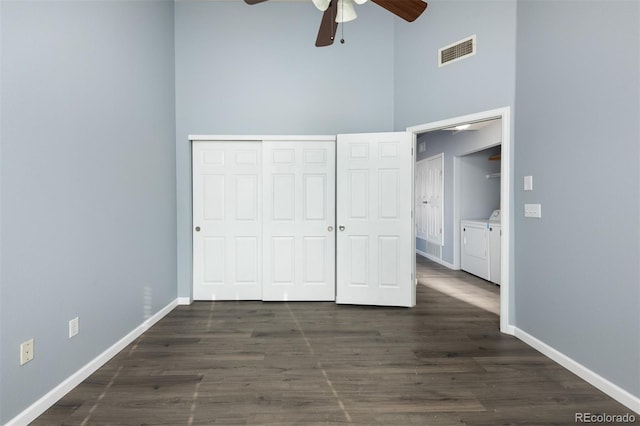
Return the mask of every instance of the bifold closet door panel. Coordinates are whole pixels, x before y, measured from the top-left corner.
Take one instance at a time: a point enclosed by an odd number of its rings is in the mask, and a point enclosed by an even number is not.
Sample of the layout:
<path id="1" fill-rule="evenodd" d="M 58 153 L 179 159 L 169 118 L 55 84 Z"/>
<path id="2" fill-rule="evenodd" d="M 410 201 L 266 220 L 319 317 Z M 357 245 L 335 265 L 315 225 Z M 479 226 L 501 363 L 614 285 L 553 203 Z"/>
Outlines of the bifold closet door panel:
<path id="1" fill-rule="evenodd" d="M 337 253 L 337 303 L 370 305 L 411 307 L 415 305 L 415 284 L 412 276 L 415 253 L 413 248 L 414 230 L 412 215 L 413 193 L 413 173 L 412 136 L 405 132 L 338 135 L 337 140 Z"/>
<path id="2" fill-rule="evenodd" d="M 335 301 L 335 141 L 263 141 L 263 300 L 274 301 Z"/>
<path id="3" fill-rule="evenodd" d="M 262 199 L 262 146 L 261 142 L 215 141 L 194 141 L 192 146 L 193 164 L 193 300 L 262 300 L 262 217 L 261 213 Z"/>

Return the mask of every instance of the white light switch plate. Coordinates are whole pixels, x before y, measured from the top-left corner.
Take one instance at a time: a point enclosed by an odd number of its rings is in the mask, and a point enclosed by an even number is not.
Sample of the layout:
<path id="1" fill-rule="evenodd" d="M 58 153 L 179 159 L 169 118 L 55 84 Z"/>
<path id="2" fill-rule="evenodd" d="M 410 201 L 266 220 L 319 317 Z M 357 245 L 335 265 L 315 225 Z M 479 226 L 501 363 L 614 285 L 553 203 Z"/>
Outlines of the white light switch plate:
<path id="1" fill-rule="evenodd" d="M 69 338 L 71 338 L 78 334 L 79 330 L 79 319 L 80 318 L 76 317 L 75 318 L 69 321 L 68 328 L 69 334 Z"/>
<path id="2" fill-rule="evenodd" d="M 541 204 L 525 204 L 524 207 L 524 216 L 527 217 L 536 218 L 540 218 L 541 216 Z"/>
<path id="3" fill-rule="evenodd" d="M 533 180 L 532 176 L 524 176 L 524 191 L 532 191 L 533 189 Z"/>

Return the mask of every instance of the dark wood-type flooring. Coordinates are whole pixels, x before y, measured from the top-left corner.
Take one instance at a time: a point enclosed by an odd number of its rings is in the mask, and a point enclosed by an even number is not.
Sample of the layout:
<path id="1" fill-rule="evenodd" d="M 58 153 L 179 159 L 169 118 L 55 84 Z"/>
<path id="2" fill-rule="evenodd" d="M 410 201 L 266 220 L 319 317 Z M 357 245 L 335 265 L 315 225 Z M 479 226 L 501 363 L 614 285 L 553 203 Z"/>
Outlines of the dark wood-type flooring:
<path id="1" fill-rule="evenodd" d="M 499 317 L 494 313 L 500 287 L 462 272 L 449 270 L 431 262 L 419 260 L 417 306 L 413 309 L 349 306 L 315 302 L 199 302 L 177 308 L 32 423 L 36 425 L 316 425 L 339 424 L 376 425 L 575 425 L 575 412 L 623 414 L 631 411 L 515 338 L 499 333 Z"/>

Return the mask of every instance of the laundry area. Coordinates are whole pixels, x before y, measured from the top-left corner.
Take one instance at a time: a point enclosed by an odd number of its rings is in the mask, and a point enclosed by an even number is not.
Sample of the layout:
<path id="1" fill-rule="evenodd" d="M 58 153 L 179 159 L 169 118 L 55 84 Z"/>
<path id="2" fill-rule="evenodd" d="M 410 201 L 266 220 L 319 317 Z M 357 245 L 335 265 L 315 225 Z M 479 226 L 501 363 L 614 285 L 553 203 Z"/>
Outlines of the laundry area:
<path id="1" fill-rule="evenodd" d="M 501 120 L 497 119 L 456 126 L 437 130 L 420 135 L 417 141 L 418 154 L 416 160 L 416 253 L 450 268 L 467 272 L 494 284 L 501 284 L 501 242 L 502 238 L 501 219 L 501 191 L 502 143 Z"/>
<path id="2" fill-rule="evenodd" d="M 464 156 L 460 158 L 460 210 L 461 214 L 460 229 L 460 269 L 499 285 L 501 280 L 500 272 L 501 268 L 501 233 L 500 194 L 500 165 L 501 161 L 500 146 L 499 146 Z"/>

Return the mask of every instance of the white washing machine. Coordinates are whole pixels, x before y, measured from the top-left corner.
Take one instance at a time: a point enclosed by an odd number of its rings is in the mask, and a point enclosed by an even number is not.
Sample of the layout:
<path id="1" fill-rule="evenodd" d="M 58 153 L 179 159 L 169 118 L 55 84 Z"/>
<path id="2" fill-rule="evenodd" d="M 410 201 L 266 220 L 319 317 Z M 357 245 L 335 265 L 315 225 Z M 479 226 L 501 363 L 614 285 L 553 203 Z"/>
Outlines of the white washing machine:
<path id="1" fill-rule="evenodd" d="M 489 219 L 473 220 L 461 220 L 461 269 L 489 281 L 500 284 L 501 279 L 500 275 L 501 239 L 500 210 L 496 210 L 492 214 Z"/>

